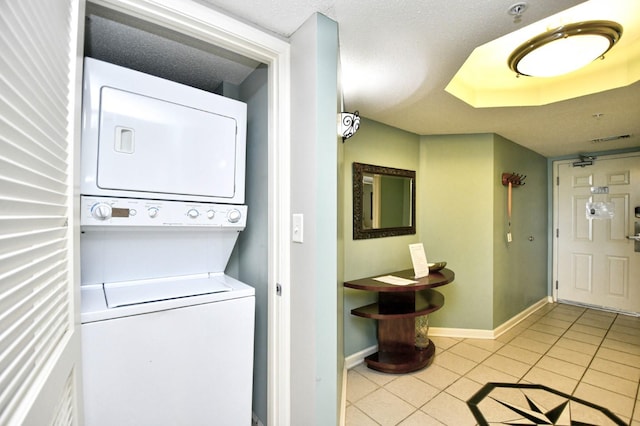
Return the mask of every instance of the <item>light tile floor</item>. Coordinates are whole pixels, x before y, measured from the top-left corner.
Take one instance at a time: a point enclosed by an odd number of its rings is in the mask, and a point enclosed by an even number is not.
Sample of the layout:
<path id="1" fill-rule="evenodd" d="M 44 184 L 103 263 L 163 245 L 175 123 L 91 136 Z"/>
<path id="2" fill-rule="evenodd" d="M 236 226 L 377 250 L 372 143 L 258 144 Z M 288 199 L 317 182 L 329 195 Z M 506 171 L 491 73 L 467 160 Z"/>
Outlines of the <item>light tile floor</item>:
<path id="1" fill-rule="evenodd" d="M 541 384 L 607 408 L 632 426 L 640 426 L 640 318 L 563 304 L 549 304 L 534 313 L 508 332 L 493 340 L 434 337 L 436 356 L 432 366 L 410 374 L 396 375 L 377 372 L 361 364 L 348 371 L 347 386 L 346 426 L 393 425 L 409 426 L 452 425 L 458 426 L 475 425 L 476 421 L 466 403 L 486 382 L 526 383 Z"/>

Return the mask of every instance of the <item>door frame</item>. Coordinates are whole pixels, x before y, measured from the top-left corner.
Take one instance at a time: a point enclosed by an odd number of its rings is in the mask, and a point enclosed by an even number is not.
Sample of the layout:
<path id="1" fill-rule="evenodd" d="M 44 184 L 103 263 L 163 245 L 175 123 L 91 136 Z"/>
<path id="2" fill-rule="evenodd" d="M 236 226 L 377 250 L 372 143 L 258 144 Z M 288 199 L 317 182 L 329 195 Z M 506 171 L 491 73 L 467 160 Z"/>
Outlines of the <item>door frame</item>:
<path id="1" fill-rule="evenodd" d="M 196 38 L 266 64 L 268 68 L 268 221 L 269 226 L 268 245 L 268 377 L 267 391 L 268 424 L 290 425 L 290 291 L 277 292 L 277 285 L 288 290 L 290 279 L 290 251 L 289 238 L 290 196 L 290 46 L 288 42 L 198 3 L 182 0 L 91 0 L 90 3 L 106 7 L 162 26 Z"/>
<path id="2" fill-rule="evenodd" d="M 552 271 L 552 280 L 551 284 L 552 290 L 552 298 L 554 302 L 558 302 L 558 287 L 557 289 L 558 275 L 559 239 L 557 236 L 557 231 L 559 224 L 559 185 L 558 181 L 560 165 L 575 163 L 579 159 L 577 158 L 552 161 L 553 207 L 553 221 L 551 230 L 553 242 Z M 633 156 L 640 156 L 640 151 L 631 151 L 623 153 L 598 155 L 593 153 L 596 162 L 600 160 L 626 158 Z"/>

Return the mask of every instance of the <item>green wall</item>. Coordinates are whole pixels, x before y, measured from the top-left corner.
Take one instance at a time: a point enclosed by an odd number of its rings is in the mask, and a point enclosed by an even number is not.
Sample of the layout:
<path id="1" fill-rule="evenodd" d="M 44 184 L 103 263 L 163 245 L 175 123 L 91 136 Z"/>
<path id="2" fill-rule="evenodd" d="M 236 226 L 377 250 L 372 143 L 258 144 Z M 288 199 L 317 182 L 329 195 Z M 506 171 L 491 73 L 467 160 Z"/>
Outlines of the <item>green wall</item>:
<path id="1" fill-rule="evenodd" d="M 344 238 L 343 251 L 344 281 L 410 268 L 411 264 L 408 245 L 419 241 L 418 236 L 414 235 L 357 240 L 353 240 L 352 163 L 356 162 L 417 171 L 419 166 L 419 136 L 362 117 L 359 131 L 351 138 L 345 141 L 342 151 L 343 157 L 341 172 L 343 177 L 342 186 L 344 193 L 341 218 Z M 356 317 L 350 314 L 351 309 L 374 302 L 377 295 L 360 290 L 344 289 L 344 354 L 349 355 L 377 344 L 375 321 L 368 319 Z"/>
<path id="2" fill-rule="evenodd" d="M 431 213 L 420 217 L 422 240 L 433 261 L 445 260 L 456 275 L 455 282 L 440 289 L 445 296 L 445 307 L 432 315 L 432 325 L 437 327 L 492 330 L 540 300 L 547 295 L 547 184 L 546 159 L 538 154 L 495 134 L 422 136 L 421 155 L 424 182 L 418 182 L 430 195 L 423 199 L 423 210 Z M 512 189 L 512 242 L 508 243 L 507 187 L 502 185 L 501 177 L 503 172 L 514 172 L 526 176 L 525 185 Z"/>
<path id="3" fill-rule="evenodd" d="M 420 194 L 419 235 L 430 261 L 447 261 L 447 266 L 457 274 L 454 282 L 438 289 L 445 297 L 445 307 L 430 316 L 431 326 L 476 329 L 491 329 L 493 316 L 492 281 L 493 255 L 493 134 L 477 135 L 429 136 L 421 137 L 421 176 L 417 188 Z"/>
<path id="4" fill-rule="evenodd" d="M 548 180 L 546 170 L 546 158 L 494 134 L 494 147 L 495 157 L 494 172 L 496 177 L 493 182 L 495 195 L 494 202 L 494 287 L 493 296 L 494 310 L 493 329 L 523 310 L 547 296 L 547 268 L 548 226 L 547 213 L 550 207 L 547 198 Z M 506 235 L 508 222 L 507 211 L 507 187 L 503 186 L 500 179 L 503 172 L 514 172 L 526 176 L 525 185 L 512 189 L 512 215 L 511 224 L 512 242 L 507 244 Z"/>
<path id="5" fill-rule="evenodd" d="M 345 232 L 344 259 L 346 280 L 385 273 L 411 267 L 407 244 L 423 242 L 429 262 L 446 261 L 456 275 L 454 283 L 438 288 L 445 296 L 445 307 L 431 315 L 431 325 L 442 328 L 492 330 L 540 300 L 547 295 L 547 167 L 545 158 L 495 134 L 417 136 L 364 118 L 359 133 L 345 143 L 343 168 L 346 194 L 351 193 L 351 163 L 355 161 L 364 163 L 416 170 L 417 178 L 416 204 L 417 212 L 417 235 L 354 241 L 351 237 L 352 204 L 347 195 L 342 214 Z M 350 316 L 350 309 L 375 301 L 375 294 L 345 288 L 344 301 L 345 355 L 351 355 L 376 344 L 374 321 Z M 527 176 L 525 185 L 513 190 L 512 243 L 506 243 L 507 221 L 507 188 L 501 184 L 502 172 L 516 172 Z"/>
<path id="6" fill-rule="evenodd" d="M 267 418 L 268 392 L 268 258 L 268 215 L 258 213 L 268 210 L 267 184 L 268 170 L 268 69 L 264 65 L 257 68 L 240 86 L 240 99 L 248 104 L 247 143 L 246 202 L 253 215 L 249 215 L 247 227 L 239 236 L 237 247 L 240 253 L 239 279 L 255 287 L 255 337 L 254 360 L 253 401 L 253 412 L 265 423 Z"/>
<path id="7" fill-rule="evenodd" d="M 338 281 L 338 177 L 337 168 L 339 163 L 336 119 L 338 112 L 338 25 L 334 21 L 316 12 L 290 37 L 291 57 L 291 186 L 290 209 L 293 214 L 302 214 L 304 218 L 303 243 L 290 242 L 290 284 L 284 283 L 283 294 L 290 296 L 290 368 L 291 400 L 290 423 L 296 425 L 335 425 L 339 416 L 338 403 L 342 386 L 342 346 L 338 339 L 342 316 L 338 315 L 339 298 L 342 285 Z"/>

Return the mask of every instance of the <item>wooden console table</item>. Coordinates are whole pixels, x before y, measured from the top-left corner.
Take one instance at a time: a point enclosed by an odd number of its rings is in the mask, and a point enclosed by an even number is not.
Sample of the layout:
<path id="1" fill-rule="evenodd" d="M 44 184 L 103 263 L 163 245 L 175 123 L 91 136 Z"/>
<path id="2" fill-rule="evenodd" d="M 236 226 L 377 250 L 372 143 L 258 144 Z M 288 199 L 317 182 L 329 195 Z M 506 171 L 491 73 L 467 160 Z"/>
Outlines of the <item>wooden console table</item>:
<path id="1" fill-rule="evenodd" d="M 427 348 L 416 348 L 415 343 L 415 321 L 416 317 L 427 315 L 441 308 L 444 304 L 444 296 L 433 288 L 448 284 L 454 280 L 454 272 L 448 269 L 432 272 L 425 278 L 413 279 L 414 271 L 411 269 L 392 273 L 388 275 L 414 280 L 418 283 L 406 285 L 393 285 L 374 280 L 372 277 L 349 281 L 344 283 L 345 287 L 378 293 L 378 302 L 365 306 L 353 309 L 351 313 L 357 316 L 378 320 L 378 352 L 364 359 L 369 368 L 388 373 L 406 373 L 426 367 L 432 362 L 435 354 L 435 346 L 430 339 Z"/>

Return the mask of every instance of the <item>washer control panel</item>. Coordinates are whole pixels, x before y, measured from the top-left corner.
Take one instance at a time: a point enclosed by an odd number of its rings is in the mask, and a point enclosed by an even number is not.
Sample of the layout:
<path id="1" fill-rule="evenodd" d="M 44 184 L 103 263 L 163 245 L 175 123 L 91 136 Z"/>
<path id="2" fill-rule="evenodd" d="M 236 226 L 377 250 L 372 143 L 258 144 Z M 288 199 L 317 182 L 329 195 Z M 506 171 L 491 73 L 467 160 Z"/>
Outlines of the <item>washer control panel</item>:
<path id="1" fill-rule="evenodd" d="M 81 196 L 81 226 L 169 226 L 227 227 L 242 228 L 246 227 L 247 205 L 233 205 L 177 201 L 119 198 L 88 196 Z"/>

